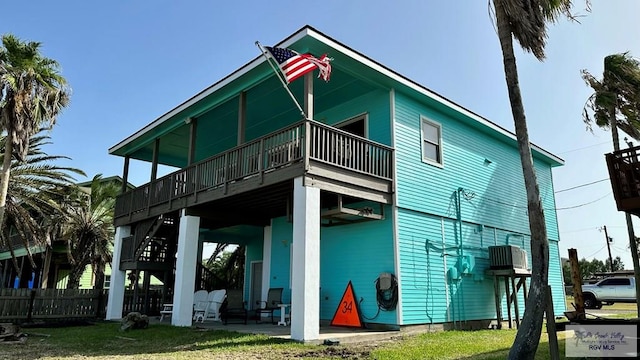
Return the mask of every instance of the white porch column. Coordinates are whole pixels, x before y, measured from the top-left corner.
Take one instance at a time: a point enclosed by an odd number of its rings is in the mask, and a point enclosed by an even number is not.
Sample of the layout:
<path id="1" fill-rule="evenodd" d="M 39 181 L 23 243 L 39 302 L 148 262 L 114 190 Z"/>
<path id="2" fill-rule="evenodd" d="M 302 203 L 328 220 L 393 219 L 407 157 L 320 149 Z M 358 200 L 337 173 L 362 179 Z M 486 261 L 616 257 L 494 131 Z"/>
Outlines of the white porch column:
<path id="1" fill-rule="evenodd" d="M 131 226 L 121 226 L 116 228 L 115 234 L 114 245 L 111 268 L 112 269 L 108 298 L 106 314 L 106 320 L 113 320 L 122 318 L 126 276 L 126 271 L 120 271 L 120 260 L 122 248 L 122 239 L 131 235 Z"/>
<path id="2" fill-rule="evenodd" d="M 317 340 L 319 336 L 320 256 L 320 190 L 316 188 L 303 186 L 303 177 L 294 178 L 293 225 L 293 249 L 292 268 L 291 339 L 299 341 Z"/>
<path id="3" fill-rule="evenodd" d="M 172 325 L 177 326 L 192 326 L 193 299 L 194 295 L 196 264 L 198 257 L 199 229 L 200 221 L 200 217 L 185 215 L 184 210 L 182 210 L 179 227 L 177 255 L 174 292 L 173 301 L 173 312 L 171 317 Z"/>

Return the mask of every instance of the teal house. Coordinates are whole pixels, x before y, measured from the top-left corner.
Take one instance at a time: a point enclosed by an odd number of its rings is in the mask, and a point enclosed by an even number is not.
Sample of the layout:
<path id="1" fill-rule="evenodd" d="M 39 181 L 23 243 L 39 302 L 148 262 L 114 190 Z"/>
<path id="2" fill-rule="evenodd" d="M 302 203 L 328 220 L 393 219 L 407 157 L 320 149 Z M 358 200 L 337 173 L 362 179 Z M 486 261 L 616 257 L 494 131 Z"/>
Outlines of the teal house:
<path id="1" fill-rule="evenodd" d="M 516 266 L 522 275 L 531 263 L 525 191 L 515 134 L 503 128 L 307 25 L 274 46 L 332 58 L 329 82 L 317 77 L 318 69 L 290 82 L 290 94 L 284 89 L 277 62 L 260 55 L 112 147 L 109 152 L 124 159 L 123 177 L 126 181 L 131 159 L 151 163 L 150 182 L 120 195 L 116 207 L 116 235 L 107 318 L 121 319 L 126 270 L 144 270 L 165 281 L 166 299 L 174 304 L 173 326 L 191 326 L 193 292 L 201 287 L 202 244 L 206 242 L 241 244 L 246 246 L 244 297 L 249 313 L 271 288 L 284 288 L 282 302 L 291 305 L 291 338 L 304 341 L 318 339 L 320 326 L 330 322 L 338 312 L 358 312 L 365 326 L 398 329 L 410 326 L 456 328 L 497 319 L 496 301 L 505 315 L 508 302 L 504 281 L 493 282 L 491 246 L 510 250 L 507 260 L 522 255 Z M 550 243 L 550 280 L 557 313 L 565 310 L 552 172 L 564 160 L 532 144 Z M 341 301 L 350 282 L 355 295 L 349 302 Z M 167 175 L 158 176 L 159 164 L 173 168 Z M 523 313 L 522 288 L 515 303 Z"/>

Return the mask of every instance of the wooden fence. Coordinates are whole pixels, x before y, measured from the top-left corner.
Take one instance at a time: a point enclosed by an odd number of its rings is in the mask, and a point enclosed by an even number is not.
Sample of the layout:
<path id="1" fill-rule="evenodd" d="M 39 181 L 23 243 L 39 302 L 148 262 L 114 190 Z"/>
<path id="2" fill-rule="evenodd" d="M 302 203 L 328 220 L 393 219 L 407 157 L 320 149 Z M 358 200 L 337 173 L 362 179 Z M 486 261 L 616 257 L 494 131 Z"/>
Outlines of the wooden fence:
<path id="1" fill-rule="evenodd" d="M 136 293 L 134 290 L 126 290 L 124 295 L 123 308 L 123 317 L 130 312 L 139 312 L 151 316 L 159 316 L 162 309 L 162 304 L 167 301 L 162 300 L 165 298 L 161 290 L 151 290 L 147 293 L 141 290 Z M 173 298 L 170 293 L 167 298 Z"/>
<path id="2" fill-rule="evenodd" d="M 77 290 L 67 289 L 23 289 L 3 288 L 0 291 L 0 321 L 16 321 L 51 320 L 74 319 L 96 319 L 105 317 L 108 294 L 108 290 L 81 289 Z M 123 316 L 130 312 L 136 311 L 151 316 L 159 316 L 164 301 L 162 292 L 158 290 L 152 290 L 145 294 L 142 290 L 137 294 L 132 290 L 125 290 L 123 302 Z"/>
<path id="3" fill-rule="evenodd" d="M 0 320 L 23 321 L 42 320 L 99 318 L 104 317 L 107 300 L 107 290 L 79 289 L 6 289 L 0 289 Z"/>

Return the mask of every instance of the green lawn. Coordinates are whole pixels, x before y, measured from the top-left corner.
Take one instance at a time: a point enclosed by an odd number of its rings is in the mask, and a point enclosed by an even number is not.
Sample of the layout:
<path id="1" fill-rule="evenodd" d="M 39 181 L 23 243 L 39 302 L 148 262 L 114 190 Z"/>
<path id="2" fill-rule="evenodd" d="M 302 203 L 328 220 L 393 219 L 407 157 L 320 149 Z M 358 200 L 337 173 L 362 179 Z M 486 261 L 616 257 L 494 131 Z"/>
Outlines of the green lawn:
<path id="1" fill-rule="evenodd" d="M 25 343 L 0 346 L 0 359 L 81 359 L 85 360 L 104 359 L 175 359 L 179 360 L 196 359 L 382 359 L 504 359 L 515 337 L 516 330 L 450 331 L 403 337 L 399 339 L 361 344 L 348 344 L 336 346 L 308 345 L 270 338 L 263 335 L 249 335 L 223 331 L 204 330 L 192 328 L 181 328 L 160 324 L 151 325 L 148 329 L 120 332 L 118 323 L 105 322 L 94 325 L 62 328 L 31 328 L 22 331 L 30 335 Z M 544 333 L 538 352 L 538 359 L 549 359 L 548 341 Z M 560 355 L 564 355 L 564 340 L 560 340 Z"/>
<path id="2" fill-rule="evenodd" d="M 250 335 L 231 332 L 175 327 L 163 324 L 152 324 L 149 329 L 120 332 L 118 322 L 101 322 L 94 325 L 58 328 L 26 328 L 22 331 L 30 336 L 24 344 L 0 345 L 0 359 L 75 359 L 92 360 L 115 359 L 174 359 L 178 360 L 199 359 L 376 359 L 404 360 L 417 359 L 505 359 L 516 334 L 514 330 L 450 331 L 400 337 L 392 340 L 334 346 L 301 344 L 260 335 Z M 617 303 L 602 309 L 608 313 L 607 317 L 636 317 L 635 304 Z M 543 333 L 536 359 L 549 359 L 548 337 Z M 564 359 L 564 332 L 559 332 L 560 354 Z M 573 299 L 567 296 L 568 309 Z"/>

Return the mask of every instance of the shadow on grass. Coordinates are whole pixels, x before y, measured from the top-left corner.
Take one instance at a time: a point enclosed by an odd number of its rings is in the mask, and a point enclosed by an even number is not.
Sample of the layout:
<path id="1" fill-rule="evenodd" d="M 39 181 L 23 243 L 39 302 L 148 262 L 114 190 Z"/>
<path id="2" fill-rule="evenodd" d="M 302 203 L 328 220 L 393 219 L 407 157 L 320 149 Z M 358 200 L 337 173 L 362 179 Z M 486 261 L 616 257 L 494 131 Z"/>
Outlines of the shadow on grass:
<path id="1" fill-rule="evenodd" d="M 98 323 L 93 326 L 54 328 L 34 328 L 22 329 L 28 336 L 27 341 L 23 344 L 12 346 L 5 346 L 0 348 L 0 358 L 10 358 L 30 360 L 39 359 L 43 357 L 104 356 L 131 356 L 209 350 L 213 353 L 218 352 L 231 352 L 253 347 L 270 346 L 288 343 L 292 344 L 289 340 L 270 338 L 265 335 L 244 334 L 220 330 L 206 330 L 191 328 L 182 328 L 165 325 L 152 325 L 147 329 L 123 332 L 119 331 L 119 323 Z"/>

